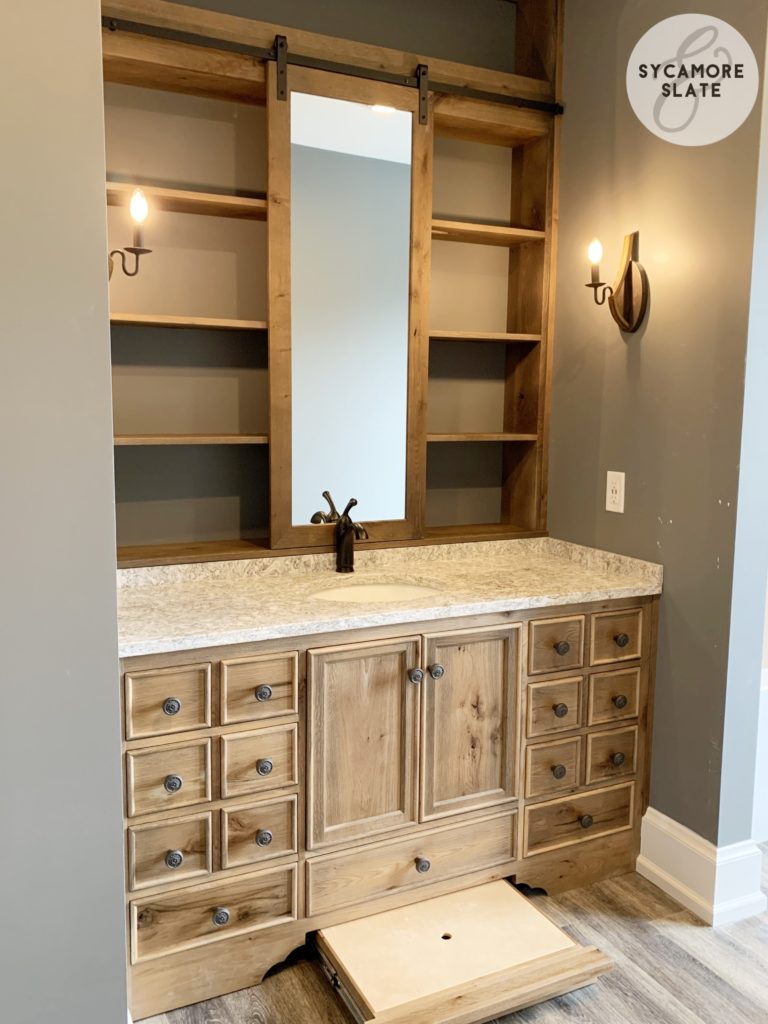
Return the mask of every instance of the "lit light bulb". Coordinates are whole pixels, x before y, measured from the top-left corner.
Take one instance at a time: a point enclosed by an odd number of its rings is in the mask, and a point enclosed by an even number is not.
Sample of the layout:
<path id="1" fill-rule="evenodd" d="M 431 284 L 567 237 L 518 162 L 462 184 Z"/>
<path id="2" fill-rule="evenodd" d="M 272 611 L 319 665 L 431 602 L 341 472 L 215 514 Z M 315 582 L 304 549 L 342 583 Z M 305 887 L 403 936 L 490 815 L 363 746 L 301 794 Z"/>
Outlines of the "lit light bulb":
<path id="1" fill-rule="evenodd" d="M 395 108 L 391 106 L 378 104 L 374 104 L 371 109 L 377 113 L 386 115 L 391 114 L 395 112 Z"/>
<path id="2" fill-rule="evenodd" d="M 603 247 L 599 239 L 594 238 L 589 245 L 587 252 L 590 263 L 594 266 L 599 265 L 602 259 L 603 253 Z"/>
<path id="3" fill-rule="evenodd" d="M 140 225 L 146 220 L 149 209 L 146 197 L 141 189 L 137 188 L 132 194 L 129 206 L 130 214 L 135 224 Z"/>

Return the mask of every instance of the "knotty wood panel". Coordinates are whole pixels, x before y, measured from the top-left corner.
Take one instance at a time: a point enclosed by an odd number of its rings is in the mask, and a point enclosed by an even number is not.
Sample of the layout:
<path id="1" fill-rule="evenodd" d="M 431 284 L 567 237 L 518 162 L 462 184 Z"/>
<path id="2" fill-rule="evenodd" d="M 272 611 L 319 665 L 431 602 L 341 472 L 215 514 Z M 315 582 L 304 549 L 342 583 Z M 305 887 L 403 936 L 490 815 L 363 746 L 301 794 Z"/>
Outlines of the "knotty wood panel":
<path id="1" fill-rule="evenodd" d="M 634 782 L 626 785 L 599 790 L 586 794 L 577 794 L 565 799 L 525 806 L 524 815 L 524 827 L 523 856 L 529 856 L 547 850 L 551 850 L 631 828 L 634 802 Z"/>
<path id="2" fill-rule="evenodd" d="M 211 799 L 211 739 L 202 739 L 196 742 L 164 747 L 153 747 L 142 750 L 128 751 L 126 755 L 126 777 L 127 811 L 129 817 L 156 811 L 170 811 Z M 182 785 L 175 790 L 165 787 L 169 776 L 178 776 Z"/>
<path id="3" fill-rule="evenodd" d="M 273 858 L 297 852 L 297 796 L 291 796 L 275 800 L 266 800 L 252 804 L 234 807 L 227 805 L 222 809 L 222 867 L 227 868 L 260 863 Z M 268 846 L 260 845 L 256 840 L 257 834 L 264 831 L 271 832 L 272 838 Z"/>
<path id="4" fill-rule="evenodd" d="M 212 870 L 212 812 L 175 819 L 171 821 L 128 827 L 128 880 L 130 889 L 134 890 L 162 883 L 174 883 L 198 876 L 209 874 Z M 166 861 L 167 855 L 173 851 L 179 852 L 184 860 L 176 867 L 170 866 Z"/>
<path id="5" fill-rule="evenodd" d="M 203 728 L 211 725 L 211 663 L 193 665 L 125 674 L 125 730 L 127 740 Z M 175 711 L 176 704 L 168 701 L 178 701 L 179 709 Z"/>
<path id="6" fill-rule="evenodd" d="M 226 798 L 264 792 L 298 783 L 297 742 L 297 726 L 293 724 L 262 729 L 253 732 L 229 734 L 221 737 L 222 779 L 222 796 Z M 265 774 L 258 770 L 267 761 L 271 762 L 271 769 Z"/>
<path id="7" fill-rule="evenodd" d="M 283 655 L 269 655 L 240 659 L 226 659 L 221 661 L 221 721 L 225 724 L 267 719 L 298 712 L 298 653 L 293 652 Z M 272 693 L 268 696 L 263 687 L 268 687 Z"/>

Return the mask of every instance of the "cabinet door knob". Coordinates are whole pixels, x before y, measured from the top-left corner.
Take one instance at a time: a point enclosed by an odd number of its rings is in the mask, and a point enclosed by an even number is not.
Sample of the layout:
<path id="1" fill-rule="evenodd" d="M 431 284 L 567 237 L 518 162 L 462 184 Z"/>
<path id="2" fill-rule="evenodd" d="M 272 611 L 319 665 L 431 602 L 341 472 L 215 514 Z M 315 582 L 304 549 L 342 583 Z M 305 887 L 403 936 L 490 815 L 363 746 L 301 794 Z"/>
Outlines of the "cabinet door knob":
<path id="1" fill-rule="evenodd" d="M 415 865 L 417 872 L 421 873 L 425 873 L 429 871 L 431 867 L 431 863 L 428 859 L 421 857 L 417 857 L 415 861 Z"/>
<path id="2" fill-rule="evenodd" d="M 424 671 L 419 668 L 411 668 L 408 673 L 408 678 L 411 683 L 418 684 L 422 682 L 424 678 Z"/>
<path id="3" fill-rule="evenodd" d="M 568 705 L 564 703 L 560 702 L 553 705 L 553 712 L 556 717 L 561 719 L 567 716 L 569 711 Z"/>
<path id="4" fill-rule="evenodd" d="M 445 673 L 445 668 L 440 664 L 435 664 L 430 666 L 428 670 L 430 675 L 432 679 L 437 680 L 443 677 Z"/>
<path id="5" fill-rule="evenodd" d="M 555 779 L 560 780 L 564 779 L 567 774 L 567 769 L 565 765 L 561 764 L 553 765 L 551 770 L 553 775 Z"/>
<path id="6" fill-rule="evenodd" d="M 182 865 L 184 858 L 182 851 L 178 850 L 171 850 L 166 853 L 164 860 L 166 865 L 170 869 L 176 869 Z"/>
<path id="7" fill-rule="evenodd" d="M 610 762 L 613 766 L 618 767 L 622 766 L 625 762 L 626 759 L 624 753 L 620 752 L 617 752 L 610 756 Z"/>
<path id="8" fill-rule="evenodd" d="M 273 840 L 273 833 L 268 829 L 258 829 L 255 835 L 255 841 L 258 846 L 263 847 L 269 846 Z"/>
<path id="9" fill-rule="evenodd" d="M 230 921 L 230 917 L 231 917 L 229 909 L 224 907 L 219 907 L 214 910 L 212 917 L 212 923 L 217 927 L 225 927 Z"/>
<path id="10" fill-rule="evenodd" d="M 162 708 L 164 713 L 169 716 L 175 716 L 181 709 L 182 705 L 180 700 L 174 697 L 169 697 L 163 703 Z"/>
<path id="11" fill-rule="evenodd" d="M 273 695 L 273 689 L 268 685 L 264 684 L 257 687 L 255 691 L 255 697 L 257 701 L 262 702 L 269 701 Z"/>
<path id="12" fill-rule="evenodd" d="M 256 763 L 256 767 L 257 773 L 261 776 L 267 776 L 273 771 L 273 763 L 270 759 L 264 758 L 259 758 Z"/>
<path id="13" fill-rule="evenodd" d="M 564 656 L 569 653 L 570 649 L 570 642 L 562 640 L 554 644 L 554 649 L 556 653 L 560 656 Z"/>
<path id="14" fill-rule="evenodd" d="M 628 705 L 628 700 L 627 696 L 623 694 L 620 694 L 613 697 L 612 700 L 613 703 L 617 709 L 623 709 Z"/>
<path id="15" fill-rule="evenodd" d="M 614 641 L 618 647 L 623 648 L 627 646 L 630 641 L 630 636 L 626 633 L 623 632 L 618 634 L 614 637 Z"/>
<path id="16" fill-rule="evenodd" d="M 584 814 L 579 819 L 579 823 L 583 829 L 589 829 L 593 824 L 593 817 L 588 814 Z"/>
<path id="17" fill-rule="evenodd" d="M 168 774 L 164 780 L 164 788 L 169 793 L 176 793 L 182 788 L 183 782 L 182 778 L 178 775 L 174 774 Z"/>

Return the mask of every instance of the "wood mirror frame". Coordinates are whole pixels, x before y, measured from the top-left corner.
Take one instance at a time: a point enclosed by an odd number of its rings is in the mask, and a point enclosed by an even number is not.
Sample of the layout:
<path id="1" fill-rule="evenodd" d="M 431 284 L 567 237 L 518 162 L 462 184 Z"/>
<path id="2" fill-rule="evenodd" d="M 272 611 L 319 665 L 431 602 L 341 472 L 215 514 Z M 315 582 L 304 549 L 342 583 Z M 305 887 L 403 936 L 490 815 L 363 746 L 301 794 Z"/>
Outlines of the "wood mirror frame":
<path id="1" fill-rule="evenodd" d="M 432 115 L 425 126 L 418 122 L 418 91 L 412 88 L 293 66 L 288 69 L 289 100 L 277 99 L 277 65 L 267 65 L 269 346 L 270 442 L 270 518 L 272 548 L 325 547 L 333 543 L 333 524 L 292 524 L 291 271 L 291 210 L 290 91 L 297 91 L 361 103 L 393 106 L 413 113 L 411 181 L 411 229 L 408 321 L 409 325 L 405 510 L 404 519 L 366 522 L 372 542 L 410 539 L 421 536 L 426 466 L 425 412 L 428 351 L 429 273 L 431 252 L 432 182 Z M 341 507 L 353 495 L 334 495 Z M 318 509 L 323 503 L 318 494 Z"/>

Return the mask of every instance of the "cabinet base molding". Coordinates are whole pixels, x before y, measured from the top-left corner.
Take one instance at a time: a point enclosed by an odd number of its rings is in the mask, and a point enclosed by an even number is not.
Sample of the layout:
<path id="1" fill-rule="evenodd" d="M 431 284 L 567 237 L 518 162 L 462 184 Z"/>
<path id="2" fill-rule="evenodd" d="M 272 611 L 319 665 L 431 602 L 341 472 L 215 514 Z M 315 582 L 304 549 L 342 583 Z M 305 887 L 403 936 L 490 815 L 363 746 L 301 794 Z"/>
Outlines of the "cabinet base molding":
<path id="1" fill-rule="evenodd" d="M 641 852 L 637 862 L 637 871 L 706 923 L 715 927 L 724 926 L 766 911 L 767 899 L 761 888 L 762 852 L 755 842 L 747 841 L 719 847 L 653 808 L 649 808 L 642 822 L 641 837 Z"/>

